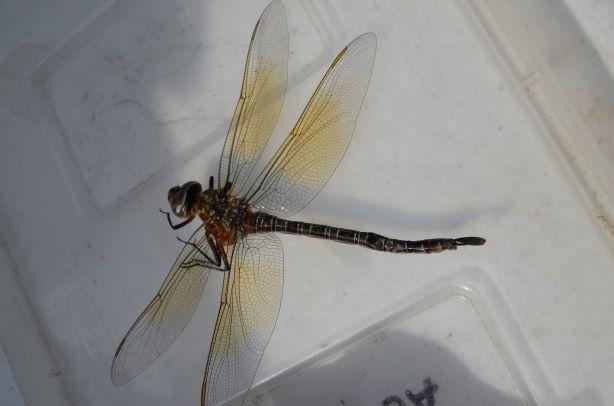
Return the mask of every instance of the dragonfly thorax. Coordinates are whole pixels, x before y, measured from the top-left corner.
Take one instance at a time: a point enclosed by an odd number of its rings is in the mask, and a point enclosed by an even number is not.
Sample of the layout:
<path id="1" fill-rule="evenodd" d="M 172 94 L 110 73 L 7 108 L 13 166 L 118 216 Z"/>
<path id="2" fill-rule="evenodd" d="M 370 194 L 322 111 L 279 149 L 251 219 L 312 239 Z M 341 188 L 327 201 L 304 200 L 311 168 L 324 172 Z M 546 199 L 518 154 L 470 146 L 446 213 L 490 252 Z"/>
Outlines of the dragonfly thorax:
<path id="1" fill-rule="evenodd" d="M 230 195 L 211 190 L 213 192 L 218 192 L 213 195 L 208 194 L 209 190 L 203 193 L 200 209 L 200 215 L 204 220 L 208 219 L 226 228 L 231 227 L 239 227 L 246 218 L 248 211 L 248 206 L 242 199 L 233 197 Z"/>

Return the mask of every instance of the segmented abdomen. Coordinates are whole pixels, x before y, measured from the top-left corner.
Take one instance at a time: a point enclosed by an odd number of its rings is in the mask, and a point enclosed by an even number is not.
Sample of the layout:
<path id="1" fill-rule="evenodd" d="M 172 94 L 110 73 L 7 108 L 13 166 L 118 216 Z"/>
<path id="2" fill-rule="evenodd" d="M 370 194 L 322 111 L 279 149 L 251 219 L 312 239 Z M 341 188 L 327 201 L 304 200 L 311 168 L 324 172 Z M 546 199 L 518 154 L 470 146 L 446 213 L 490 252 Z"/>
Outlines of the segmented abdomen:
<path id="1" fill-rule="evenodd" d="M 252 227 L 255 232 L 279 232 L 283 233 L 301 235 L 361 246 L 374 250 L 395 253 L 431 253 L 456 249 L 457 245 L 461 245 L 454 239 L 431 239 L 415 241 L 394 239 L 370 232 L 364 232 L 324 225 L 287 220 L 264 213 L 260 212 L 254 214 Z"/>

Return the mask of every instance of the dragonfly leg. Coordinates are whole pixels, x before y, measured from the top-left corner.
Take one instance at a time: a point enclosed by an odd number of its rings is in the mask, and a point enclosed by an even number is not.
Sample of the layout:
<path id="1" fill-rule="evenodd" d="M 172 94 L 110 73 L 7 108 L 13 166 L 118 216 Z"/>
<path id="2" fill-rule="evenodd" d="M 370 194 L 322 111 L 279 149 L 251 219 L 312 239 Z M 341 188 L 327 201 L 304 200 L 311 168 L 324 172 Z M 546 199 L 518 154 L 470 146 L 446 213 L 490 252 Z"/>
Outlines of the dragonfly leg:
<path id="1" fill-rule="evenodd" d="M 159 209 L 160 212 L 166 215 L 168 223 L 173 230 L 176 230 L 183 227 L 193 221 L 195 217 L 191 217 L 182 222 L 175 225 L 172 222 L 170 215 L 170 213 L 162 210 L 163 209 Z"/>
<path id="2" fill-rule="evenodd" d="M 229 262 L 227 254 L 222 245 L 218 242 L 217 247 L 218 252 L 221 257 L 221 259 L 224 263 L 225 269 L 228 271 L 230 271 L 231 267 Z"/>
<path id="3" fill-rule="evenodd" d="M 219 261 L 217 262 L 213 261 L 210 256 L 199 248 L 195 243 L 189 241 L 185 241 L 178 236 L 175 238 L 181 242 L 187 245 L 189 245 L 196 249 L 199 253 L 205 257 L 207 261 L 218 266 L 220 265 Z"/>
<path id="4" fill-rule="evenodd" d="M 215 261 L 214 262 L 218 267 L 221 266 L 222 262 L 222 258 L 220 253 L 220 249 L 214 240 L 209 234 L 206 235 L 207 241 L 215 257 Z"/>
<path id="5" fill-rule="evenodd" d="M 230 265 L 225 251 L 222 245 L 216 240 L 211 237 L 211 235 L 207 234 L 206 237 L 209 245 L 215 257 L 215 261 L 213 261 L 218 267 L 222 265 L 222 261 L 224 264 L 225 271 L 230 271 Z"/>
<path id="6" fill-rule="evenodd" d="M 217 239 L 213 239 L 209 234 L 206 237 L 209 244 L 216 259 L 215 263 L 219 266 L 223 263 L 226 271 L 230 271 L 230 264 L 226 253 L 223 247 Z"/>
<path id="7" fill-rule="evenodd" d="M 209 269 L 218 271 L 222 272 L 226 272 L 226 270 L 222 268 L 218 267 L 213 267 L 209 262 L 197 259 L 193 259 L 183 264 L 182 263 L 181 268 L 188 269 L 194 267 L 205 267 Z"/>

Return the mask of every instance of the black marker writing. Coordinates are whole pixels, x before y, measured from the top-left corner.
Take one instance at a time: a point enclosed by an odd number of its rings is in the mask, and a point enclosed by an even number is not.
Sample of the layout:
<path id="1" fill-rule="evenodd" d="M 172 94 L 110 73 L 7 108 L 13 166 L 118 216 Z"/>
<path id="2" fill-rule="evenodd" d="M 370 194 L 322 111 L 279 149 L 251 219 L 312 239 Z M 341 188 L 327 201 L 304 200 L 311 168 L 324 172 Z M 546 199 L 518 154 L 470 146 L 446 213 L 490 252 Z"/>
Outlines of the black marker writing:
<path id="1" fill-rule="evenodd" d="M 438 385 L 432 383 L 431 379 L 427 377 L 423 381 L 424 388 L 421 392 L 414 394 L 409 390 L 405 390 L 405 394 L 410 402 L 411 401 L 413 406 L 436 406 L 434 395 L 438 389 Z M 408 406 L 399 396 L 390 396 L 382 401 L 382 406 Z M 422 403 L 426 400 L 426 404 Z"/>

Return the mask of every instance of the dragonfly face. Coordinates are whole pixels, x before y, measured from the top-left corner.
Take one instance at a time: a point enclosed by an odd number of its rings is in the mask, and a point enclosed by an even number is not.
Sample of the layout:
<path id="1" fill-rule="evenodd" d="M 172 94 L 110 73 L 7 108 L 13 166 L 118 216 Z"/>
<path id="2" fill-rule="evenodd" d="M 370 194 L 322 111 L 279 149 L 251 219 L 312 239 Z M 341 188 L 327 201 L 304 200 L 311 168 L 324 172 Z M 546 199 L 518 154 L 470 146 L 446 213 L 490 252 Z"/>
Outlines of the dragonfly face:
<path id="1" fill-rule="evenodd" d="M 202 187 L 200 183 L 194 181 L 190 181 L 181 186 L 176 186 L 170 189 L 168 193 L 168 200 L 171 210 L 177 217 L 184 218 L 194 217 L 198 213 L 199 207 L 199 203 L 202 192 Z"/>

